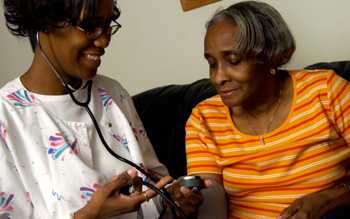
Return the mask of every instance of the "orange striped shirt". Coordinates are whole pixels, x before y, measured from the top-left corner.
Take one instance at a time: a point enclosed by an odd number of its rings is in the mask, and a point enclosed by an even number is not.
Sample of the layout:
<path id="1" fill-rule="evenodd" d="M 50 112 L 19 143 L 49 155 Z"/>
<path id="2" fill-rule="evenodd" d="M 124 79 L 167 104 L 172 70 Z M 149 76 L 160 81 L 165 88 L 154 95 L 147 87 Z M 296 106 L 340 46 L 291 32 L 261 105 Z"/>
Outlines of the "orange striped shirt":
<path id="1" fill-rule="evenodd" d="M 264 135 L 265 145 L 261 144 L 258 136 L 254 136 L 242 133 L 234 125 L 228 108 L 218 95 L 205 100 L 195 107 L 186 125 L 186 147 L 188 174 L 211 173 L 223 175 L 224 187 L 228 196 L 229 206 L 229 218 L 276 218 L 282 211 L 286 207 L 299 197 L 309 194 L 333 185 L 335 181 L 349 175 L 342 162 L 350 158 L 350 95 L 350 84 L 332 71 L 324 70 L 304 70 L 290 72 L 293 83 L 293 102 L 287 119 L 280 127 Z"/>

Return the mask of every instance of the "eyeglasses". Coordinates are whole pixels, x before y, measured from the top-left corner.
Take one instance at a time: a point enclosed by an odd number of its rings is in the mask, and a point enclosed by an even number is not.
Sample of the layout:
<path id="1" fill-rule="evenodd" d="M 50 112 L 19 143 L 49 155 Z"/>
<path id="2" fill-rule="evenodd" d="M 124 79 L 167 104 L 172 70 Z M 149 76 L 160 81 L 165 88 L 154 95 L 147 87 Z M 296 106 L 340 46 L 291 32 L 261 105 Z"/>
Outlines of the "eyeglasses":
<path id="1" fill-rule="evenodd" d="M 93 40 L 94 40 L 100 37 L 104 32 L 108 36 L 114 35 L 122 26 L 116 21 L 111 21 L 115 24 L 113 24 L 110 22 L 101 23 L 98 19 L 88 19 L 90 20 L 85 20 L 81 22 L 81 23 L 77 25 L 72 25 L 76 28 L 81 31 L 85 33 L 88 39 Z"/>

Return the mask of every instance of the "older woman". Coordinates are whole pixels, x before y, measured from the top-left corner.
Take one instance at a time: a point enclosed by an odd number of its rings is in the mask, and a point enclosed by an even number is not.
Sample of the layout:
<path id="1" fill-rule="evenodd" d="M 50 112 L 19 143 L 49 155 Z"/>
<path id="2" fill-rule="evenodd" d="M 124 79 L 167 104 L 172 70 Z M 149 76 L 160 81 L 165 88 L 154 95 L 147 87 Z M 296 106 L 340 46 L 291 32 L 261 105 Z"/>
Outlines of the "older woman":
<path id="1" fill-rule="evenodd" d="M 148 178 L 153 178 L 154 186 L 161 188 L 171 181 L 171 177 L 167 176 L 157 180 L 142 168 L 167 174 L 166 168 L 159 162 L 149 141 L 129 95 L 117 81 L 97 74 L 103 56 L 112 36 L 121 26 L 117 20 L 120 14 L 116 1 L 112 0 L 4 0 L 4 8 L 7 27 L 15 35 L 24 37 L 37 32 L 37 45 L 31 66 L 21 75 L 0 89 L 0 218 L 27 219 L 66 219 L 70 218 L 81 219 L 121 218 L 125 219 L 154 218 L 164 213 L 160 200 L 148 201 L 156 194 L 150 190 L 141 190 L 141 180 L 133 169 L 126 171 L 131 167 L 124 161 L 133 161 L 136 167 Z M 172 196 L 185 214 L 193 213 L 202 199 L 201 194 L 193 192 L 174 183 L 169 189 Z M 167 194 L 162 197 L 176 209 L 176 205 Z M 135 185 L 133 192 L 122 189 L 131 184 Z M 124 158 L 117 160 L 118 155 Z"/>
<path id="2" fill-rule="evenodd" d="M 277 11 L 266 3 L 250 1 L 235 4 L 216 13 L 208 23 L 204 44 L 204 55 L 209 64 L 210 79 L 219 94 L 203 101 L 194 108 L 186 126 L 186 145 L 188 169 L 189 174 L 210 178 L 224 187 L 229 205 L 229 218 L 294 218 L 317 219 L 327 211 L 344 204 L 349 204 L 349 186 L 344 179 L 349 175 L 349 169 L 346 163 L 350 157 L 350 84 L 331 71 L 321 70 L 308 71 L 304 70 L 294 71 L 280 70 L 280 66 L 289 61 L 295 49 L 294 39 L 285 22 Z"/>

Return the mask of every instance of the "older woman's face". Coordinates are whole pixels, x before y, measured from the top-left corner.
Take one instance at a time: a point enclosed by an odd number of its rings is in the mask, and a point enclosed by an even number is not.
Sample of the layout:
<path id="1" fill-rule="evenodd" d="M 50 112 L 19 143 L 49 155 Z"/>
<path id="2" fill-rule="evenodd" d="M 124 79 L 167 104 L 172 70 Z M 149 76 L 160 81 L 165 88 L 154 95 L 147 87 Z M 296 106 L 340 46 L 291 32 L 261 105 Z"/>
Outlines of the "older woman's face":
<path id="1" fill-rule="evenodd" d="M 235 46 L 235 35 L 238 29 L 232 22 L 222 19 L 209 27 L 205 36 L 204 49 L 204 55 L 208 62 L 211 82 L 216 88 L 224 103 L 229 107 L 240 106 L 254 98 L 255 92 L 259 92 L 262 86 L 262 83 L 265 72 L 258 72 L 263 69 L 258 69 L 258 65 L 253 62 L 241 59 L 234 50 Z"/>

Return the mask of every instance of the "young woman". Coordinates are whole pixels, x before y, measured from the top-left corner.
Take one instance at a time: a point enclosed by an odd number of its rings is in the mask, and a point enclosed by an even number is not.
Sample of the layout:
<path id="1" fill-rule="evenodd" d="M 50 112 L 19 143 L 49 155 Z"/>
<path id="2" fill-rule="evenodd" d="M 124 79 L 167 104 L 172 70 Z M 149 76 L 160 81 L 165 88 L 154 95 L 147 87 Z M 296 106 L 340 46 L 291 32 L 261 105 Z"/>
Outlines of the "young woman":
<path id="1" fill-rule="evenodd" d="M 33 61 L 29 69 L 19 77 L 5 85 L 0 91 L 0 218 L 33 219 L 63 218 L 86 219 L 119 218 L 155 218 L 158 214 L 157 208 L 164 207 L 147 201 L 156 194 L 151 190 L 142 190 L 140 180 L 135 171 L 127 164 L 114 158 L 110 153 L 118 155 L 144 168 L 167 175 L 165 167 L 158 161 L 128 94 L 117 81 L 96 74 L 112 35 L 116 33 L 121 26 L 117 21 L 120 13 L 114 0 L 4 0 L 4 6 L 7 26 L 14 35 L 25 36 L 36 34 L 37 42 Z M 175 183 L 170 189 L 172 196 L 185 214 L 194 212 L 202 199 L 201 195 L 180 187 Z M 167 176 L 156 182 L 155 186 L 161 188 L 172 180 Z M 122 188 L 130 184 L 134 185 L 134 191 L 122 193 Z"/>

